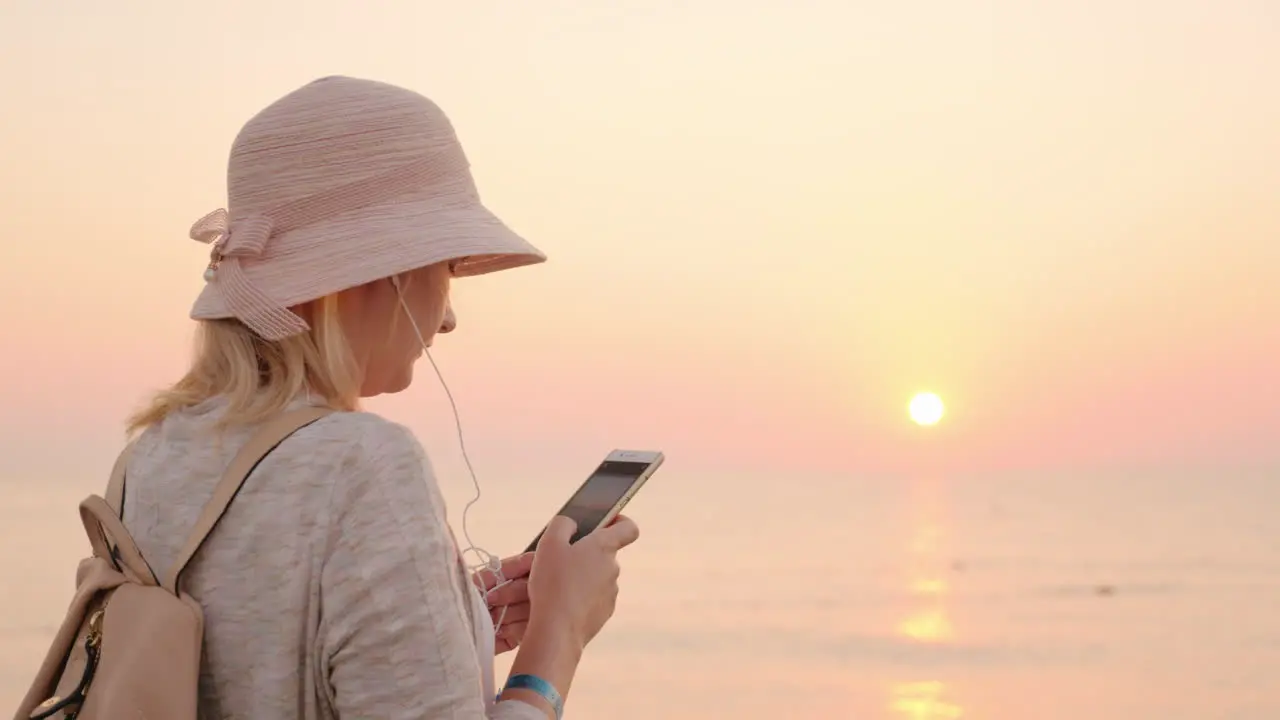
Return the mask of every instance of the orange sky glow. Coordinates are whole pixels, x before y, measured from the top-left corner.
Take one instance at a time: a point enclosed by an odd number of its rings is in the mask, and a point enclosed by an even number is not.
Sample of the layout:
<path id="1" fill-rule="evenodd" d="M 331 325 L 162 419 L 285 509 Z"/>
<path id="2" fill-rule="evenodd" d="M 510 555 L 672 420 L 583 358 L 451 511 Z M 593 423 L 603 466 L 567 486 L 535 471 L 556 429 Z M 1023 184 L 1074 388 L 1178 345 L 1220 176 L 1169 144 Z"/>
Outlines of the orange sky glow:
<path id="1" fill-rule="evenodd" d="M 0 366 L 1 423 L 7 466 L 22 474 L 69 471 L 68 438 L 100 467 L 116 448 L 121 417 L 143 394 L 181 371 L 191 329 L 185 313 L 200 284 L 206 250 L 185 238 L 190 222 L 223 203 L 226 150 L 241 123 L 272 99 L 313 78 L 338 72 L 404 84 L 436 99 L 455 121 L 487 203 L 550 255 L 547 265 L 457 283 L 460 330 L 436 349 L 478 448 L 497 467 L 589 461 L 611 446 L 660 447 L 688 466 L 874 472 L 924 467 L 967 473 L 1014 467 L 1230 465 L 1280 463 L 1280 284 L 1279 121 L 1280 26 L 1269 3 L 1046 2 L 975 14 L 950 4 L 800 3 L 542 3 L 532 6 L 484 2 L 390 10 L 322 2 L 301 16 L 263 9 L 251 23 L 245 0 L 188 10 L 173 3 L 87 4 L 69 16 L 50 3 L 20 2 L 0 8 L 0 81 L 7 90 L 0 143 L 0 230 L 10 251 L 0 269 L 0 305 L 7 309 Z M 451 422 L 425 365 L 411 393 L 371 405 L 443 442 Z M 904 404 L 923 387 L 948 403 L 945 421 L 926 430 L 909 423 Z"/>

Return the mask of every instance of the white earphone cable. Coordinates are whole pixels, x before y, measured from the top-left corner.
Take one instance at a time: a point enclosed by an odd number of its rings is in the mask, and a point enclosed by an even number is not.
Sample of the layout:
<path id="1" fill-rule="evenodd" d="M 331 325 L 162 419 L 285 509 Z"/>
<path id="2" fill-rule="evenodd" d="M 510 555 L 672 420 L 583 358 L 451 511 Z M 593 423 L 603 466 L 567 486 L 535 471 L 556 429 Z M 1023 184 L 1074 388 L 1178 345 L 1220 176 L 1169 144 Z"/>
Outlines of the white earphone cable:
<path id="1" fill-rule="evenodd" d="M 490 591 L 482 592 L 488 605 L 488 595 L 509 582 L 503 573 L 500 559 L 474 543 L 469 533 L 468 516 L 471 509 L 481 499 L 482 491 L 466 447 L 465 438 L 456 402 L 404 298 L 398 278 L 393 277 L 392 282 L 396 289 L 400 305 L 408 319 L 446 395 L 453 414 L 460 450 L 474 488 L 475 495 L 464 507 L 462 515 L 462 531 L 468 547 L 461 551 L 464 563 L 473 575 L 483 578 L 481 573 L 487 570 L 492 576 L 494 583 Z M 495 637 L 500 633 L 508 607 L 503 604 L 494 623 Z M 475 555 L 476 563 L 468 562 L 468 553 Z"/>

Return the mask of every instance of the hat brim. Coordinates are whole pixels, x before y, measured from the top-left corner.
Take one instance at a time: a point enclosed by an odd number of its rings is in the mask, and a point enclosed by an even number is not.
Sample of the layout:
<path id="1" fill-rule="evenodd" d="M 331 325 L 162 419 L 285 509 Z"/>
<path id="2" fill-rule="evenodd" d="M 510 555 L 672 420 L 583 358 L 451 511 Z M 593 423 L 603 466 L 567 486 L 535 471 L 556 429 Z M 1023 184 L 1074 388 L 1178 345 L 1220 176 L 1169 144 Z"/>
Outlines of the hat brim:
<path id="1" fill-rule="evenodd" d="M 395 202 L 363 209 L 271 237 L 261 257 L 240 259 L 245 277 L 281 307 L 291 307 L 354 287 L 440 262 L 454 261 L 454 276 L 473 276 L 545 262 L 546 255 L 508 227 L 478 200 L 445 204 L 435 198 Z M 189 315 L 194 319 L 218 319 L 232 317 L 215 277 L 198 296 Z"/>

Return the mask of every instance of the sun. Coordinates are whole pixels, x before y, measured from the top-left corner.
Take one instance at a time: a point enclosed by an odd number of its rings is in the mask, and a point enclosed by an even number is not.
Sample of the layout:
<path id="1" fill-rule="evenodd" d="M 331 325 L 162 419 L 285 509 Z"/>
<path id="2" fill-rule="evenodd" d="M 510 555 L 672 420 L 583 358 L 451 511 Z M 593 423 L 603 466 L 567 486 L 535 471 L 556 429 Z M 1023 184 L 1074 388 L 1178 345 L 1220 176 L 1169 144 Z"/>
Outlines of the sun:
<path id="1" fill-rule="evenodd" d="M 939 396 L 930 392 L 922 392 L 913 397 L 909 405 L 909 413 L 912 420 L 922 426 L 932 426 L 941 420 L 945 412 L 944 404 Z"/>

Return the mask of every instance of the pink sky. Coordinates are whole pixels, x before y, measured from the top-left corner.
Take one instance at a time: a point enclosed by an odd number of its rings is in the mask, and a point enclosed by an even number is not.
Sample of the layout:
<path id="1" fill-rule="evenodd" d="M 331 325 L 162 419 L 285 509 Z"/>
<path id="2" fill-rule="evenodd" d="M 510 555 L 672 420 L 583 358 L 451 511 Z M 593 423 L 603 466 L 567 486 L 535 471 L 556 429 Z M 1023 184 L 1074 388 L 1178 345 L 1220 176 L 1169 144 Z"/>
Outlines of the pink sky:
<path id="1" fill-rule="evenodd" d="M 82 447 L 97 468 L 113 450 L 120 416 L 147 391 L 179 372 L 190 335 L 185 313 L 201 281 L 205 250 L 185 237 L 191 221 L 222 203 L 226 148 L 242 122 L 272 99 L 318 76 L 340 73 L 395 81 L 434 97 L 455 120 L 487 202 L 552 256 L 548 265 L 458 283 L 459 332 L 437 346 L 477 448 L 496 465 L 590 459 L 617 445 L 661 448 L 690 467 L 842 471 L 1128 466 L 1221 468 L 1280 463 L 1280 202 L 1279 17 L 1268 2 L 1165 2 L 993 4 L 990 13 L 962 13 L 951 3 L 842 3 L 811 0 L 768 9 L 727 2 L 669 3 L 471 3 L 386 10 L 318 2 L 299 14 L 232 1 L 188 11 L 169 3 L 86 5 L 70 16 L 51 3 L 19 0 L 0 8 L 0 86 L 7 88 L 0 145 L 0 229 L 11 252 L 0 268 L 0 302 L 8 310 L 0 359 L 0 428 L 8 473 L 84 471 L 68 454 Z M 448 414 L 427 382 L 403 398 L 374 404 L 439 444 L 448 441 Z M 937 391 L 950 405 L 944 424 L 925 432 L 908 424 L 905 404 L 917 389 Z"/>

